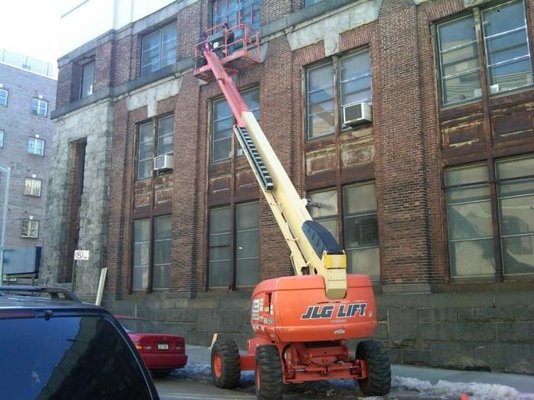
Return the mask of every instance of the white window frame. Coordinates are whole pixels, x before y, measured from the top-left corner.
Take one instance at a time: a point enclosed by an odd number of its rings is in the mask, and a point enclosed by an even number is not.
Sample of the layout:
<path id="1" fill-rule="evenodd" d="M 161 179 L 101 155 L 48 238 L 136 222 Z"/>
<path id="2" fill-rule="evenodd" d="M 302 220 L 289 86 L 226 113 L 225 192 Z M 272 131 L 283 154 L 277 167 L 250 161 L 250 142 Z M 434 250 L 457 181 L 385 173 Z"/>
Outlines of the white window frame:
<path id="1" fill-rule="evenodd" d="M 41 117 L 47 117 L 48 113 L 48 101 L 42 99 L 36 98 L 32 98 L 32 114 Z"/>
<path id="2" fill-rule="evenodd" d="M 0 88 L 0 107 L 7 107 L 8 101 L 9 91 L 6 89 Z"/>
<path id="3" fill-rule="evenodd" d="M 29 139 L 28 137 L 28 145 L 27 150 L 28 154 L 38 155 L 40 156 L 44 156 L 45 142 L 43 139 L 30 137 Z"/>
<path id="4" fill-rule="evenodd" d="M 26 177 L 25 179 L 24 186 L 24 195 L 28 196 L 37 197 L 41 197 L 42 184 L 42 180 L 37 178 Z"/>
<path id="5" fill-rule="evenodd" d="M 22 220 L 21 229 L 21 237 L 23 238 L 36 239 L 39 237 L 39 221 L 34 219 L 24 219 Z"/>

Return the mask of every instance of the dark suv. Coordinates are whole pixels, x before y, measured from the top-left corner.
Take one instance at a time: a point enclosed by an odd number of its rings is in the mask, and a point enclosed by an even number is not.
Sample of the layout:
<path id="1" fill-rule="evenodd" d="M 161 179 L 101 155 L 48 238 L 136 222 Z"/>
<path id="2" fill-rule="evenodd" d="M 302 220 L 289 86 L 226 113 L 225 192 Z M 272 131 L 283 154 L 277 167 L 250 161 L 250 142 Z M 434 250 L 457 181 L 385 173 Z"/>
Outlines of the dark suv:
<path id="1" fill-rule="evenodd" d="M 160 399 L 147 369 L 125 331 L 112 315 L 103 308 L 83 303 L 72 293 L 63 289 L 28 286 L 0 286 L 0 397 L 8 399 Z"/>

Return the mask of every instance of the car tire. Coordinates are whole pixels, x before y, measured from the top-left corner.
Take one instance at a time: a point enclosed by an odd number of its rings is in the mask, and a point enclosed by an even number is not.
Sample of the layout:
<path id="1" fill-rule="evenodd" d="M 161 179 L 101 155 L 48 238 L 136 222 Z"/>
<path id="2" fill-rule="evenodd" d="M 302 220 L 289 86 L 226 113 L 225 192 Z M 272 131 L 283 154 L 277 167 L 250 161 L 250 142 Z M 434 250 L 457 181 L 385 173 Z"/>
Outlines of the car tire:
<path id="1" fill-rule="evenodd" d="M 240 379 L 240 359 L 239 350 L 236 344 L 232 339 L 226 338 L 218 338 L 213 345 L 211 353 L 211 369 L 213 382 L 217 387 L 222 388 L 232 389 L 237 387 Z"/>
<path id="2" fill-rule="evenodd" d="M 389 394 L 391 387 L 391 368 L 388 355 L 379 342 L 371 340 L 361 342 L 357 345 L 356 354 L 356 358 L 365 361 L 367 365 L 367 377 L 358 381 L 360 389 L 365 396 L 383 396 Z"/>
<path id="3" fill-rule="evenodd" d="M 277 347 L 273 345 L 263 345 L 256 348 L 255 373 L 256 396 L 258 400 L 281 400 L 283 396 L 282 374 L 281 363 Z"/>

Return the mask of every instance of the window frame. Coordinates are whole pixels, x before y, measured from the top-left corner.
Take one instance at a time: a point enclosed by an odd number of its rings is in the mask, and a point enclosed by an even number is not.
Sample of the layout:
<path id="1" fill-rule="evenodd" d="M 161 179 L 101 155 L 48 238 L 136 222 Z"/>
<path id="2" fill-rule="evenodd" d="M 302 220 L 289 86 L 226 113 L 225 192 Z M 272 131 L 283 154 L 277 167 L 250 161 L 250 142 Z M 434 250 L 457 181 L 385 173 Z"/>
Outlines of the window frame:
<path id="1" fill-rule="evenodd" d="M 493 265 L 493 271 L 490 273 L 468 273 L 462 274 L 466 266 L 459 265 L 456 260 L 455 251 L 457 244 L 476 244 L 481 243 L 481 247 L 488 242 L 492 247 L 494 236 L 494 227 L 495 223 L 490 211 L 490 217 L 491 231 L 489 236 L 473 236 L 458 238 L 453 237 L 453 222 L 452 214 L 449 210 L 459 206 L 469 206 L 486 203 L 491 211 L 493 201 L 491 195 L 490 178 L 486 163 L 470 163 L 468 164 L 454 166 L 444 169 L 443 174 L 443 184 L 445 211 L 445 219 L 447 227 L 447 241 L 449 274 L 452 280 L 479 279 L 483 280 L 496 277 L 497 264 L 494 253 L 490 254 Z M 449 173 L 465 170 L 473 170 L 481 167 L 486 174 L 486 178 L 481 180 L 473 180 L 456 183 L 448 182 Z M 465 189 L 463 196 L 475 190 L 487 191 L 485 195 L 478 195 L 479 199 L 467 199 L 463 198 L 461 201 L 453 201 L 449 200 L 449 196 L 455 193 L 459 189 Z M 473 262 L 467 262 L 468 266 L 472 266 Z M 479 229 L 474 229 L 477 233 Z"/>
<path id="2" fill-rule="evenodd" d="M 226 22 L 232 27 L 241 24 L 246 24 L 247 26 L 259 31 L 261 20 L 260 0 L 210 0 L 210 20 L 211 28 L 220 25 Z M 240 32 L 236 31 L 234 36 L 239 37 Z M 224 12 L 228 10 L 231 12 Z M 219 12 L 221 9 L 223 12 Z"/>
<path id="3" fill-rule="evenodd" d="M 529 26 L 527 22 L 525 0 L 511 0 L 495 4 L 494 3 L 487 7 L 476 7 L 468 13 L 463 14 L 454 18 L 449 18 L 435 25 L 436 41 L 435 47 L 436 57 L 437 81 L 440 109 L 446 109 L 480 101 L 484 95 L 489 98 L 498 95 L 511 93 L 515 91 L 525 90 L 534 88 L 534 66 L 532 61 L 532 57 L 530 39 L 528 34 L 529 30 Z M 512 3 L 519 3 L 522 7 L 524 25 L 516 29 L 517 31 L 524 28 L 525 34 L 525 39 L 524 44 L 529 53 L 522 58 L 529 59 L 530 69 L 524 73 L 530 76 L 530 84 L 524 85 L 502 90 L 496 90 L 492 81 L 490 70 L 490 53 L 487 45 L 488 39 L 499 35 L 487 36 L 484 21 L 484 14 L 496 8 L 505 6 Z M 442 61 L 442 41 L 440 31 L 440 27 L 459 21 L 470 17 L 475 35 L 474 47 L 476 52 L 477 67 L 465 73 L 457 73 L 458 76 L 468 76 L 473 74 L 477 74 L 480 92 L 468 98 L 452 101 L 446 101 L 446 97 L 445 86 L 443 82 L 446 77 L 443 72 L 444 68 Z M 507 60 L 497 64 L 505 63 L 511 60 Z M 515 62 L 516 58 L 511 59 Z"/>
<path id="4" fill-rule="evenodd" d="M 338 135 L 345 131 L 352 130 L 358 128 L 349 126 L 343 124 L 343 107 L 362 102 L 373 104 L 373 89 L 372 56 L 370 46 L 364 46 L 340 55 L 336 55 L 327 59 L 311 65 L 304 69 L 304 89 L 305 113 L 304 117 L 305 129 L 305 141 L 311 142 Z M 321 93 L 321 87 L 311 92 L 310 88 L 311 78 L 310 73 L 328 67 L 332 75 L 329 86 L 325 86 L 325 88 L 331 88 L 331 96 L 325 101 L 312 103 L 310 98 L 312 94 Z M 313 124 L 310 123 L 310 117 L 319 114 L 318 112 L 312 113 L 311 108 L 315 104 L 328 103 L 332 104 L 331 118 L 332 122 L 328 129 L 324 132 L 316 135 L 312 135 L 312 130 Z M 357 101 L 350 101 L 344 104 L 343 95 L 343 90 L 348 82 L 367 77 L 369 96 Z M 365 54 L 367 54 L 369 68 L 368 72 L 347 79 L 342 77 L 342 64 L 345 60 Z"/>
<path id="5" fill-rule="evenodd" d="M 84 63 L 81 67 L 80 95 L 80 98 L 83 99 L 88 97 L 94 94 L 94 83 L 96 64 L 93 58 L 91 61 Z M 90 74 L 87 73 L 90 72 Z"/>
<path id="6" fill-rule="evenodd" d="M 0 102 L 0 107 L 7 108 L 8 106 L 9 90 L 8 90 L 4 88 L 0 88 L 0 100 L 3 100 L 1 101 Z"/>
<path id="7" fill-rule="evenodd" d="M 210 128 L 210 164 L 214 165 L 232 160 L 236 155 L 239 157 L 243 155 L 239 143 L 235 140 L 235 136 L 233 132 L 234 117 L 227 100 L 223 97 L 215 98 L 211 103 Z M 261 115 L 260 89 L 259 86 L 254 86 L 249 88 L 243 89 L 240 93 L 245 103 L 249 109 L 254 115 L 259 122 Z M 213 159 L 216 153 L 215 148 L 216 144 L 223 141 L 225 142 L 230 141 L 228 157 Z M 230 134 L 228 136 L 217 138 L 214 136 L 217 134 L 227 132 L 225 130 L 216 131 L 216 124 L 226 120 L 231 120 Z M 219 105 L 228 107 L 229 114 L 223 116 L 219 119 L 215 120 L 216 109 Z M 257 107 L 253 107 L 249 100 L 247 104 L 247 96 L 256 91 L 257 93 Z"/>
<path id="8" fill-rule="evenodd" d="M 28 139 L 27 146 L 27 153 L 31 155 L 34 155 L 44 157 L 45 147 L 45 140 L 40 138 L 33 137 L 29 137 Z M 41 145 L 37 146 L 38 142 Z"/>
<path id="9" fill-rule="evenodd" d="M 2 129 L 0 129 L 0 148 L 3 148 L 4 146 L 4 141 L 5 131 Z"/>
<path id="10" fill-rule="evenodd" d="M 32 115 L 45 118 L 48 116 L 48 101 L 40 98 L 34 98 L 36 97 L 32 98 L 32 105 L 31 109 L 32 111 Z"/>
<path id="11" fill-rule="evenodd" d="M 342 212 L 341 216 L 343 223 L 343 247 L 347 255 L 347 268 L 351 267 L 350 261 L 353 253 L 372 250 L 375 249 L 378 253 L 378 264 L 373 266 L 377 269 L 376 274 L 371 274 L 370 271 L 351 271 L 351 273 L 367 273 L 372 281 L 373 282 L 379 282 L 381 278 L 381 260 L 380 237 L 379 227 L 378 204 L 376 196 L 376 181 L 362 181 L 344 185 L 341 187 L 342 197 Z M 374 217 L 376 224 L 376 243 L 371 244 L 367 243 L 360 246 L 347 246 L 349 224 L 348 221 L 368 219 L 370 217 Z M 371 185 L 374 196 L 374 209 L 369 209 L 358 212 L 349 212 L 346 205 L 349 200 L 348 191 L 352 188 L 359 188 Z"/>
<path id="12" fill-rule="evenodd" d="M 135 164 L 135 182 L 151 179 L 154 175 L 154 158 L 165 154 L 174 155 L 174 138 L 175 134 L 174 113 L 167 113 L 141 122 L 136 125 Z M 159 145 L 161 139 L 164 139 L 170 136 L 172 144 L 170 151 L 160 152 L 161 149 Z M 162 121 L 167 121 L 172 120 L 172 130 L 164 133 L 160 135 L 161 131 Z M 141 145 L 150 145 L 150 151 L 151 155 L 141 159 Z M 150 136 L 146 136 L 145 140 L 141 142 L 140 137 L 142 128 L 150 126 Z M 150 174 L 141 176 L 142 168 L 147 162 L 150 166 Z M 170 173 L 172 171 L 157 171 L 158 174 Z M 145 134 L 143 131 L 143 138 Z"/>
<path id="13" fill-rule="evenodd" d="M 255 200 L 236 204 L 211 207 L 208 212 L 207 274 L 207 279 L 206 284 L 209 289 L 231 288 L 233 290 L 240 288 L 253 287 L 259 282 L 260 274 L 260 210 L 259 201 Z M 243 250 L 239 244 L 240 237 L 244 234 L 249 237 L 256 232 L 256 246 L 255 256 L 240 257 L 237 250 Z M 239 209 L 243 207 L 249 207 L 251 206 L 255 207 L 257 217 L 255 226 L 240 229 L 239 216 Z M 240 261 L 249 261 L 255 259 L 255 269 L 251 280 L 243 283 L 239 282 L 239 277 Z M 226 272 L 228 281 L 223 283 L 213 282 L 212 278 L 214 274 L 212 269 L 215 264 L 228 263 L 228 266 L 220 268 L 228 268 Z M 227 211 L 228 213 L 226 225 L 222 226 L 221 230 L 219 226 L 214 227 L 213 222 L 215 219 L 214 212 Z M 227 249 L 229 258 L 217 258 L 215 259 L 211 256 L 212 250 L 223 247 Z M 222 237 L 223 235 L 227 237 L 228 244 L 225 243 L 213 245 L 215 237 Z M 241 270 L 250 272 L 252 268 L 248 267 Z"/>
<path id="14" fill-rule="evenodd" d="M 24 183 L 24 192 L 23 190 L 25 196 L 34 197 L 41 197 L 42 189 L 42 180 L 38 178 L 28 177 L 26 177 Z"/>
<path id="15" fill-rule="evenodd" d="M 163 69 L 176 63 L 177 59 L 178 41 L 178 35 L 177 22 L 174 20 L 161 25 L 159 28 L 146 33 L 140 38 L 139 51 L 139 71 L 140 76 L 147 76 Z M 151 50 L 156 49 L 157 53 L 157 65 L 153 69 L 151 60 L 149 55 Z M 147 49 L 144 49 L 145 43 L 148 44 L 148 39 L 154 36 L 157 36 L 157 45 Z M 172 40 L 163 41 L 164 33 L 171 29 L 173 32 Z M 172 46 L 167 49 L 165 45 L 172 41 L 173 42 Z M 144 54 L 148 54 L 146 59 Z M 168 57 L 170 61 L 166 61 Z"/>
<path id="16" fill-rule="evenodd" d="M 502 272 L 504 277 L 530 276 L 534 276 L 534 267 L 532 272 L 506 272 L 508 268 L 505 251 L 507 247 L 504 242 L 508 239 L 515 239 L 520 238 L 521 240 L 531 238 L 531 243 L 529 244 L 532 253 L 534 245 L 534 231 L 525 233 L 506 233 L 504 218 L 503 202 L 509 200 L 515 200 L 530 197 L 534 198 L 534 190 L 525 193 L 503 194 L 503 186 L 512 184 L 531 183 L 534 188 L 534 174 L 527 174 L 504 178 L 500 178 L 499 166 L 506 163 L 520 162 L 523 160 L 532 160 L 534 163 L 534 155 L 524 157 L 508 157 L 495 160 L 495 177 L 496 191 L 495 200 L 497 205 L 499 233 L 499 244 L 500 248 Z"/>
<path id="17" fill-rule="evenodd" d="M 172 258 L 172 242 L 174 238 L 172 231 L 172 225 L 173 221 L 172 214 L 159 214 L 153 216 L 133 219 L 131 227 L 132 231 L 132 247 L 130 271 L 131 275 L 131 290 L 134 292 L 143 292 L 164 291 L 171 288 Z M 162 266 L 167 266 L 166 286 L 156 286 L 157 274 L 156 269 Z M 162 220 L 166 220 L 170 227 L 169 236 L 161 238 L 157 238 L 158 224 Z M 167 262 L 161 262 L 157 263 L 157 261 L 161 261 L 158 257 L 157 251 L 159 246 L 164 242 L 168 244 L 168 258 Z M 136 223 L 143 223 L 147 225 L 144 229 L 148 229 L 148 238 L 143 237 L 137 240 L 136 233 Z M 143 263 L 136 265 L 136 252 L 139 248 L 141 252 L 146 251 L 147 264 Z M 139 283 L 136 279 L 136 269 L 141 269 L 141 274 L 146 273 L 146 287 L 143 276 Z M 143 254 L 139 254 L 139 260 L 143 262 Z M 141 246 L 145 246 L 144 250 Z"/>
<path id="18" fill-rule="evenodd" d="M 26 218 L 21 220 L 21 229 L 20 236 L 21 238 L 30 239 L 38 239 L 39 237 L 39 229 L 40 227 L 39 220 L 34 219 L 30 218 Z"/>

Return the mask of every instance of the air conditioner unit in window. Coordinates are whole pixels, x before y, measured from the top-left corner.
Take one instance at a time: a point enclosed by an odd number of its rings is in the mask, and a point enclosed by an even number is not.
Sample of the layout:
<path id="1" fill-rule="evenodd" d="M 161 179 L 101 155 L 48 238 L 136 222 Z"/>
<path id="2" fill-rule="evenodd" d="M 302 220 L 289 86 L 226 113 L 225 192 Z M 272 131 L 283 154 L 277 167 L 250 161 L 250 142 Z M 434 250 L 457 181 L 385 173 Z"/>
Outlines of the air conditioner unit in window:
<path id="1" fill-rule="evenodd" d="M 371 105 L 366 102 L 360 102 L 343 106 L 343 124 L 346 125 L 352 126 L 360 124 L 364 122 L 371 122 L 372 118 Z"/>
<path id="2" fill-rule="evenodd" d="M 169 170 L 173 169 L 173 156 L 169 154 L 165 154 L 154 158 L 154 170 L 156 171 L 160 171 Z"/>

